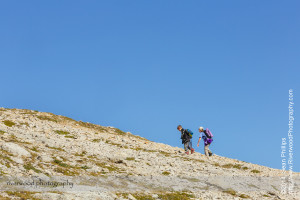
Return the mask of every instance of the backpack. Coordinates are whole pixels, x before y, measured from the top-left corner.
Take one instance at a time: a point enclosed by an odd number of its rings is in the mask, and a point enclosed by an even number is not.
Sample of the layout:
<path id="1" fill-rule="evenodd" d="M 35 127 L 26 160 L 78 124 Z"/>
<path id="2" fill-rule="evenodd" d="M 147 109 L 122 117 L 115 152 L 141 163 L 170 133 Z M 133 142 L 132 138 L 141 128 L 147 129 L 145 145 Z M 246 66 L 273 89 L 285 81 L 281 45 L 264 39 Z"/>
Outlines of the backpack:
<path id="1" fill-rule="evenodd" d="M 213 136 L 213 135 L 208 128 L 207 128 L 204 132 L 207 137 L 208 138 L 212 138 Z"/>
<path id="2" fill-rule="evenodd" d="M 193 134 L 193 132 L 191 130 L 187 129 L 186 130 L 189 134 L 190 138 L 192 138 Z"/>

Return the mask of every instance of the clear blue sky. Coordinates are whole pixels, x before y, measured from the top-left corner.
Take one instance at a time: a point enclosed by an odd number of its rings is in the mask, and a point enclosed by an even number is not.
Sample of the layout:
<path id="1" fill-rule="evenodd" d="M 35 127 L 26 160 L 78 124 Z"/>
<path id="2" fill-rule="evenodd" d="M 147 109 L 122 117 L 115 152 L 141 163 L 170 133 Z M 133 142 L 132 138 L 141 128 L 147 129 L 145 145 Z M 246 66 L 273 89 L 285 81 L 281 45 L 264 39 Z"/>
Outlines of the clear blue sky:
<path id="1" fill-rule="evenodd" d="M 181 147 L 180 134 L 175 128 L 179 124 L 196 132 L 199 126 L 209 127 L 215 136 L 215 141 L 211 148 L 216 154 L 281 169 L 280 147 L 282 138 L 287 137 L 288 125 L 288 90 L 293 87 L 295 98 L 295 118 L 297 115 L 299 102 L 300 24 L 300 1 L 240 1 L 179 1 L 175 0 L 153 1 L 140 0 L 120 1 L 73 1 L 0 1 L 0 58 L 1 74 L 0 85 L 1 93 L 0 106 L 10 108 L 22 108 L 50 112 L 106 126 L 113 126 L 147 138 L 153 141 Z M 300 172 L 299 149 L 299 137 L 295 133 L 294 144 L 294 169 Z M 200 148 L 195 149 L 203 153 L 203 143 Z M 296 118 L 295 131 L 299 130 Z M 196 146 L 197 133 L 193 141 Z"/>

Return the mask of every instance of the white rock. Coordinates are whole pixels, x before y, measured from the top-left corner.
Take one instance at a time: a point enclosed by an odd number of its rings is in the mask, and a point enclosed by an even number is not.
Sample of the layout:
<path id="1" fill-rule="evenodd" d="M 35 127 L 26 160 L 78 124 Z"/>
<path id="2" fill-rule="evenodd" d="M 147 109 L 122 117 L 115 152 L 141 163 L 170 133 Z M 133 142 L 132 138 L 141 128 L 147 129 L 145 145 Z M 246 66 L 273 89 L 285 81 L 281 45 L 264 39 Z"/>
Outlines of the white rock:
<path id="1" fill-rule="evenodd" d="M 15 162 L 19 164 L 24 164 L 24 163 L 23 159 L 22 159 L 18 157 L 11 157 L 11 159 Z"/>
<path id="2" fill-rule="evenodd" d="M 2 144 L 1 148 L 17 156 L 22 157 L 20 156 L 30 157 L 31 155 L 26 149 L 14 143 L 6 143 Z"/>

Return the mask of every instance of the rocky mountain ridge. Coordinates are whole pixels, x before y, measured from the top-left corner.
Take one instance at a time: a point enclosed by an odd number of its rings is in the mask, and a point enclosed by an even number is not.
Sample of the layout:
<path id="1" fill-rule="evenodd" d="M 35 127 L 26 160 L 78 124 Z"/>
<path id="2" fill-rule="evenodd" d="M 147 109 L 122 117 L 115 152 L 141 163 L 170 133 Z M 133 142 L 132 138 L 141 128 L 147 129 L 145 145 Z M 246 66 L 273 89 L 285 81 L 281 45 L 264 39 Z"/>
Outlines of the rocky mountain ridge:
<path id="1" fill-rule="evenodd" d="M 134 199 L 282 199 L 299 199 L 300 194 L 299 190 L 300 184 L 299 173 L 293 173 L 294 187 L 294 195 L 281 194 L 282 186 L 282 177 L 287 176 L 288 172 L 215 155 L 209 159 L 197 152 L 191 155 L 185 155 L 182 148 L 174 147 L 164 144 L 152 142 L 142 137 L 127 133 L 113 127 L 106 127 L 76 120 L 54 114 L 22 109 L 10 109 L 0 108 L 0 148 L 1 152 L 0 165 L 1 184 L 0 189 L 0 199 Z"/>

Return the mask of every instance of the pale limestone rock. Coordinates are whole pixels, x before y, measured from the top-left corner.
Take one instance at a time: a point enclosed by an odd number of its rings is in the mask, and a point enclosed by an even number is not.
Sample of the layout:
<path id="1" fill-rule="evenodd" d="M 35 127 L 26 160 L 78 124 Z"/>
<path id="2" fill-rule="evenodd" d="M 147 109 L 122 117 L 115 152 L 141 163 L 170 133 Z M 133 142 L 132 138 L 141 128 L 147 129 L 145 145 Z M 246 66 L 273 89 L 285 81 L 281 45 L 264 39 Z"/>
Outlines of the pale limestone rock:
<path id="1" fill-rule="evenodd" d="M 17 144 L 13 143 L 5 143 L 1 145 L 1 148 L 15 155 L 15 156 L 19 156 L 19 157 L 23 156 L 26 157 L 30 157 L 31 155 L 26 149 L 22 147 Z"/>

